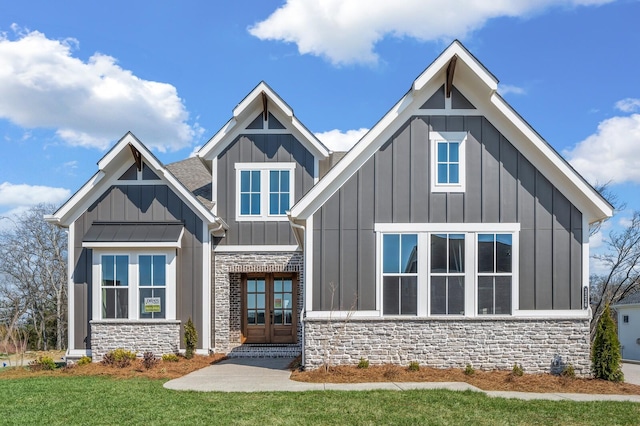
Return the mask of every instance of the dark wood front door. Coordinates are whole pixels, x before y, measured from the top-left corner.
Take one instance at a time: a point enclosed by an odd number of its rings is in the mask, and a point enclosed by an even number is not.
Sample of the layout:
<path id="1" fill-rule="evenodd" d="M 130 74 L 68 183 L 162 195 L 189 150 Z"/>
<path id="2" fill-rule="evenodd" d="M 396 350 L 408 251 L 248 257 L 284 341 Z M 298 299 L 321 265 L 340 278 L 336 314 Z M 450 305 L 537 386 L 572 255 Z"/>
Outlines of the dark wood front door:
<path id="1" fill-rule="evenodd" d="M 289 274 L 249 274 L 244 276 L 243 283 L 243 343 L 276 343 L 280 344 L 287 343 L 294 343 L 296 339 L 297 283 L 295 275 Z"/>

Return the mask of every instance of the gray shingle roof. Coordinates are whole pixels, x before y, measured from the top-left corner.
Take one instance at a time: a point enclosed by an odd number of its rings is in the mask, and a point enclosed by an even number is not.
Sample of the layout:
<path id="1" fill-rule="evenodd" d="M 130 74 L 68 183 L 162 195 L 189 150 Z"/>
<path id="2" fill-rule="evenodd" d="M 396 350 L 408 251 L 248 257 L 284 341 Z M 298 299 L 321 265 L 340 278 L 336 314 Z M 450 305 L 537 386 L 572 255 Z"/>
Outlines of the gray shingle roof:
<path id="1" fill-rule="evenodd" d="M 184 160 L 166 165 L 166 167 L 202 204 L 210 210 L 213 208 L 212 195 L 212 181 L 211 174 L 207 168 L 198 157 L 192 157 Z"/>

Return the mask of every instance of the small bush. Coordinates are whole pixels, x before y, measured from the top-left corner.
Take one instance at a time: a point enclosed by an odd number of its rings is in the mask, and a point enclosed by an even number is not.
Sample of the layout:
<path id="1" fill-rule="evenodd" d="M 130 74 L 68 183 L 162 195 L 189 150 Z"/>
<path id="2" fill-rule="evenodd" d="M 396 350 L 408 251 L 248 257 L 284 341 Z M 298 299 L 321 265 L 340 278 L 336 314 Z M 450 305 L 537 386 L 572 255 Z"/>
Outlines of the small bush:
<path id="1" fill-rule="evenodd" d="M 124 368 L 130 365 L 132 360 L 136 359 L 136 353 L 131 351 L 119 348 L 105 354 L 101 362 L 102 364 L 116 367 L 120 368 Z"/>
<path id="2" fill-rule="evenodd" d="M 365 369 L 369 368 L 369 360 L 361 357 L 357 366 L 357 368 L 361 369 Z"/>
<path id="3" fill-rule="evenodd" d="M 143 357 L 142 363 L 146 370 L 153 368 L 157 363 L 158 361 L 152 351 L 146 351 L 148 352 L 144 352 Z"/>
<path id="4" fill-rule="evenodd" d="M 567 364 L 563 369 L 561 373 L 560 372 L 561 377 L 566 378 L 572 379 L 576 377 L 575 369 L 573 365 L 571 364 Z"/>
<path id="5" fill-rule="evenodd" d="M 40 356 L 36 359 L 29 363 L 30 369 L 34 371 L 51 370 L 56 370 L 56 364 L 52 357 L 46 356 Z"/>
<path id="6" fill-rule="evenodd" d="M 618 339 L 616 326 L 611 316 L 609 305 L 606 305 L 605 309 L 598 321 L 596 332 L 592 346 L 592 370 L 595 378 L 616 382 L 624 381 L 624 376 L 621 370 L 621 355 L 620 344 Z"/>
<path id="7" fill-rule="evenodd" d="M 514 364 L 512 368 L 511 375 L 515 377 L 519 377 L 523 376 L 524 372 L 522 367 L 521 364 L 515 363 Z"/>
<path id="8" fill-rule="evenodd" d="M 162 355 L 162 360 L 165 362 L 178 362 L 179 360 L 179 356 L 174 353 L 168 353 Z"/>
<path id="9" fill-rule="evenodd" d="M 419 371 L 420 369 L 420 364 L 416 361 L 412 361 L 409 363 L 408 370 L 411 371 Z"/>
<path id="10" fill-rule="evenodd" d="M 92 358 L 88 356 L 83 356 L 78 360 L 76 364 L 80 366 L 89 364 L 92 362 Z"/>
<path id="11" fill-rule="evenodd" d="M 186 351 L 185 357 L 188 359 L 192 358 L 195 352 L 197 346 L 198 338 L 197 331 L 190 317 L 184 327 L 184 336 Z"/>
<path id="12" fill-rule="evenodd" d="M 474 374 L 475 373 L 475 369 L 473 368 L 471 364 L 467 364 L 463 372 L 464 372 L 465 375 L 470 376 Z"/>

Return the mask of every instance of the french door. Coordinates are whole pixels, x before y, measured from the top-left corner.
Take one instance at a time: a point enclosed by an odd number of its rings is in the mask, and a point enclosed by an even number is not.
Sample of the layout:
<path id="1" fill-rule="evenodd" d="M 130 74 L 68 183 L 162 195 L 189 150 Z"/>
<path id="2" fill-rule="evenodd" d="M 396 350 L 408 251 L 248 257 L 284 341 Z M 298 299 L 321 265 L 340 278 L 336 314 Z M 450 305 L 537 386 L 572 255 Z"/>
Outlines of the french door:
<path id="1" fill-rule="evenodd" d="M 243 277 L 242 287 L 243 291 L 243 343 L 281 344 L 286 343 L 294 343 L 296 339 L 297 303 L 297 281 L 294 274 L 248 274 Z"/>

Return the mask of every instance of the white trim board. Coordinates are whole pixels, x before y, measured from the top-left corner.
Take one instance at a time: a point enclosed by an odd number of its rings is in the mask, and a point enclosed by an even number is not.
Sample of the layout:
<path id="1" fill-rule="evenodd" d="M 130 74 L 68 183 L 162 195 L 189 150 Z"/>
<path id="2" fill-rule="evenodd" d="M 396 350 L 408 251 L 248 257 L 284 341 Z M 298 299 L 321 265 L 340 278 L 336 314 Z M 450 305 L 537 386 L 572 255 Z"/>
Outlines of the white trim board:
<path id="1" fill-rule="evenodd" d="M 232 252 L 293 252 L 302 251 L 298 245 L 217 245 L 213 251 L 217 253 Z"/>

